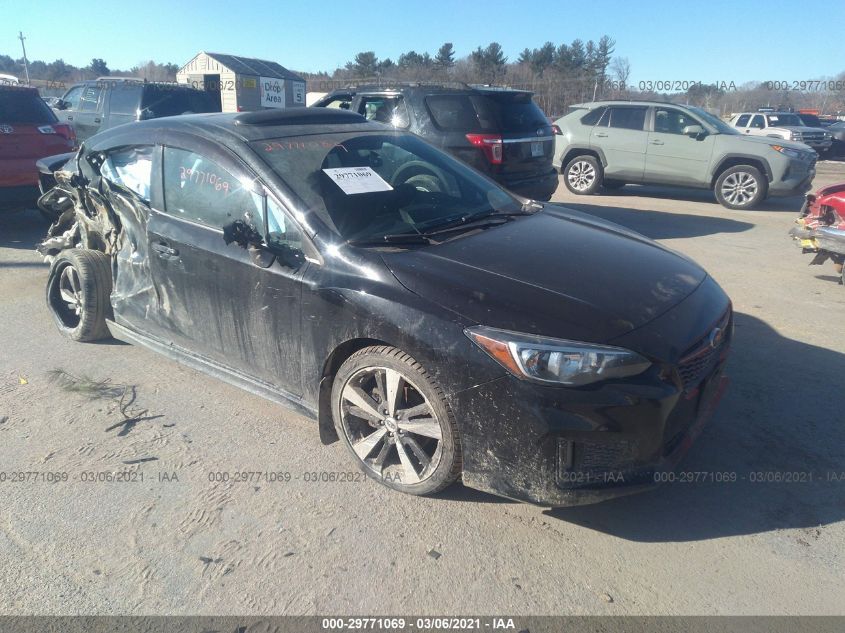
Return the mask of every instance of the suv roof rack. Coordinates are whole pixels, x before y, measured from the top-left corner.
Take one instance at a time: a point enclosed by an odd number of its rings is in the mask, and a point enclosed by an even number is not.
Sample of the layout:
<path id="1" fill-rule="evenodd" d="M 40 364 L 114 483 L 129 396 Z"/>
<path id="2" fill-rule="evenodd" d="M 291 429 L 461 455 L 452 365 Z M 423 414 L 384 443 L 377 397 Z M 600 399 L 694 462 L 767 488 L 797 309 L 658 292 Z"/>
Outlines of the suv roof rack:
<path id="1" fill-rule="evenodd" d="M 339 124 L 339 125 L 363 123 L 367 121 L 361 114 L 338 109 L 314 108 L 304 108 L 285 110 L 262 110 L 243 113 L 236 115 L 233 119 L 235 125 L 273 126 L 286 125 L 298 125 L 319 124 L 326 125 Z"/>

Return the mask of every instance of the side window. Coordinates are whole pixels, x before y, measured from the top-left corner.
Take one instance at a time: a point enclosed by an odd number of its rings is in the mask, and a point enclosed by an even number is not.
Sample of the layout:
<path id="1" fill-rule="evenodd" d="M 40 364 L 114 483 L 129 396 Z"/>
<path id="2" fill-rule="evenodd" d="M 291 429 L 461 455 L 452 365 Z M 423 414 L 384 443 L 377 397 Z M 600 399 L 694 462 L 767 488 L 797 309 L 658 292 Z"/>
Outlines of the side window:
<path id="1" fill-rule="evenodd" d="M 751 117 L 751 114 L 742 114 L 737 120 L 735 124 L 736 127 L 748 127 L 748 123 Z"/>
<path id="2" fill-rule="evenodd" d="M 583 125 L 592 126 L 596 125 L 601 118 L 605 111 L 606 108 L 600 107 L 590 111 L 584 116 L 580 120 Z"/>
<path id="3" fill-rule="evenodd" d="M 699 121 L 682 111 L 670 108 L 655 108 L 654 132 L 682 135 L 685 127 L 692 125 L 700 125 Z"/>
<path id="4" fill-rule="evenodd" d="M 266 197 L 267 209 L 267 219 L 268 233 L 266 237 L 267 243 L 277 246 L 287 246 L 295 250 L 302 250 L 302 236 L 300 230 L 288 217 L 284 211 L 272 197 Z"/>
<path id="5" fill-rule="evenodd" d="M 400 128 L 407 128 L 410 123 L 406 106 L 403 97 L 399 96 L 397 97 L 363 97 L 359 108 L 359 112 L 364 115 L 367 119 Z"/>
<path id="6" fill-rule="evenodd" d="M 84 86 L 74 86 L 61 98 L 68 104 L 67 109 L 76 111 L 79 110 L 80 100 Z"/>
<path id="7" fill-rule="evenodd" d="M 109 153 L 100 169 L 102 177 L 110 182 L 132 192 L 149 205 L 152 167 L 153 146 L 148 146 L 125 148 Z"/>
<path id="8" fill-rule="evenodd" d="M 95 85 L 84 86 L 81 97 L 78 110 L 84 112 L 96 112 L 98 109 L 99 100 L 103 90 L 101 86 Z"/>
<path id="9" fill-rule="evenodd" d="M 351 105 L 351 97 L 344 96 L 335 99 L 322 106 L 328 108 L 349 110 Z"/>
<path id="10" fill-rule="evenodd" d="M 749 127 L 760 129 L 764 129 L 765 125 L 764 117 L 761 115 L 754 115 Z"/>
<path id="11" fill-rule="evenodd" d="M 141 86 L 133 85 L 129 82 L 116 82 L 110 93 L 109 110 L 111 114 L 137 115 L 140 106 Z"/>
<path id="12" fill-rule="evenodd" d="M 632 130 L 643 131 L 644 127 L 646 108 L 628 107 L 614 107 L 610 109 L 610 118 L 609 127 L 614 128 L 619 128 Z"/>
<path id="13" fill-rule="evenodd" d="M 263 204 L 262 197 L 252 191 L 250 182 L 243 184 L 241 180 L 215 162 L 197 153 L 165 146 L 163 154 L 164 192 L 166 213 L 219 229 L 235 220 L 244 220 L 260 229 L 262 225 L 261 216 Z"/>

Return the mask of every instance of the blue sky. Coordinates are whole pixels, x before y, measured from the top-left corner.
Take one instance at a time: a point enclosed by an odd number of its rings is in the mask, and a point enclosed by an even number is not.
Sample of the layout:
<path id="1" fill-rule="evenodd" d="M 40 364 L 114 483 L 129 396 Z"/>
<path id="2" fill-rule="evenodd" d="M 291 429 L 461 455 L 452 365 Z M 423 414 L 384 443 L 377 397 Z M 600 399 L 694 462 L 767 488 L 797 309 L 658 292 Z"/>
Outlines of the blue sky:
<path id="1" fill-rule="evenodd" d="M 0 0 L 0 53 L 20 57 L 19 29 L 25 32 L 28 58 L 49 61 L 59 58 L 78 66 L 87 65 L 93 57 L 103 57 L 111 67 L 128 68 L 145 59 L 183 64 L 201 50 L 270 59 L 292 69 L 304 71 L 330 70 L 350 60 L 357 51 L 374 50 L 378 56 L 395 58 L 406 50 L 434 52 L 445 41 L 453 42 L 459 57 L 495 39 L 513 61 L 524 47 L 535 48 L 546 42 L 596 39 L 606 33 L 616 40 L 616 55 L 629 58 L 632 70 L 631 81 L 715 81 L 796 80 L 834 76 L 845 70 L 845 55 L 835 53 L 840 38 L 835 29 L 826 37 L 824 25 L 845 25 L 845 2 L 805 0 L 799 3 L 774 0 L 687 2 L 663 0 L 626 1 L 616 0 L 507 2 L 502 0 L 393 0 L 293 2 L 282 0 L 206 0 L 184 3 L 174 0 L 144 0 L 140 2 L 93 3 L 89 0 Z"/>

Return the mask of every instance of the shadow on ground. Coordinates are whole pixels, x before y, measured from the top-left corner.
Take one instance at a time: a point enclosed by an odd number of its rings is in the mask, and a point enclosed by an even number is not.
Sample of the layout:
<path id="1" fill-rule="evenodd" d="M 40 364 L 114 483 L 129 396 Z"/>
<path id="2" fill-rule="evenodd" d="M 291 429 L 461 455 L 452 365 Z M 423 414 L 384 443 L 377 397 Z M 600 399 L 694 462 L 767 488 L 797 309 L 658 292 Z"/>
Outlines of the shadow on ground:
<path id="1" fill-rule="evenodd" d="M 789 529 L 805 529 L 805 535 L 795 538 L 804 545 L 821 534 L 822 526 L 845 519 L 845 420 L 841 414 L 844 354 L 783 337 L 763 321 L 746 314 L 737 313 L 735 341 L 728 372 L 732 382 L 719 410 L 679 468 L 679 472 L 736 473 L 735 483 L 670 483 L 648 493 L 621 498 L 590 506 L 554 509 L 547 512 L 552 517 L 629 540 L 645 542 L 684 542 Z M 791 480 L 770 483 L 772 477 Z"/>
<path id="2" fill-rule="evenodd" d="M 606 197 L 619 198 L 631 197 L 638 198 L 652 198 L 670 200 L 675 200 L 679 202 L 694 202 L 710 204 L 729 213 L 744 214 L 752 214 L 756 211 L 782 211 L 799 213 L 804 200 L 803 195 L 784 197 L 770 197 L 765 200 L 752 211 L 735 211 L 721 207 L 716 200 L 713 192 L 709 190 L 650 185 L 628 185 L 618 190 L 604 193 Z"/>
<path id="3" fill-rule="evenodd" d="M 657 211 L 652 211 L 622 207 L 617 207 L 565 202 L 561 205 L 619 224 L 653 239 L 668 239 L 698 237 L 722 233 L 737 233 L 752 229 L 755 224 L 732 219 Z"/>
<path id="4" fill-rule="evenodd" d="M 42 241 L 46 235 L 49 224 L 40 214 L 37 210 L 27 210 L 23 211 L 0 211 L 0 248 L 30 250 L 34 252 L 36 243 Z M 0 257 L 0 265 L 11 265 Z"/>

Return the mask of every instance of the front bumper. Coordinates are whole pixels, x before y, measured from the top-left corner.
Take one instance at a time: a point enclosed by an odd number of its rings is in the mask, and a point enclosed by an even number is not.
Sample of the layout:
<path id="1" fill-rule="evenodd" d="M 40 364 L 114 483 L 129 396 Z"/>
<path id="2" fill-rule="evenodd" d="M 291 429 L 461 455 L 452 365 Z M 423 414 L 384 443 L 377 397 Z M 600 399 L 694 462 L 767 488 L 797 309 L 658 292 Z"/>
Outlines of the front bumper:
<path id="1" fill-rule="evenodd" d="M 726 336 L 716 348 L 704 350 L 701 337 L 672 364 L 656 362 L 640 376 L 578 388 L 541 385 L 517 379 L 509 375 L 450 396 L 450 406 L 460 423 L 464 457 L 463 481 L 467 486 L 514 499 L 549 506 L 581 505 L 648 490 L 667 478 L 660 475 L 674 469 L 709 419 L 727 384 L 723 372 L 731 342 L 732 314 L 729 309 L 716 322 L 695 326 L 694 332 L 713 332 L 714 325 L 720 325 Z M 655 330 L 666 334 L 668 328 L 662 322 Z M 702 301 L 689 306 L 690 311 L 702 308 Z"/>
<path id="2" fill-rule="evenodd" d="M 816 174 L 815 160 L 808 162 L 797 160 L 790 160 L 781 174 L 777 175 L 769 185 L 769 195 L 776 196 L 786 196 L 801 195 L 812 189 L 812 182 Z"/>

